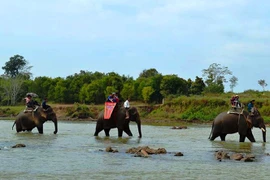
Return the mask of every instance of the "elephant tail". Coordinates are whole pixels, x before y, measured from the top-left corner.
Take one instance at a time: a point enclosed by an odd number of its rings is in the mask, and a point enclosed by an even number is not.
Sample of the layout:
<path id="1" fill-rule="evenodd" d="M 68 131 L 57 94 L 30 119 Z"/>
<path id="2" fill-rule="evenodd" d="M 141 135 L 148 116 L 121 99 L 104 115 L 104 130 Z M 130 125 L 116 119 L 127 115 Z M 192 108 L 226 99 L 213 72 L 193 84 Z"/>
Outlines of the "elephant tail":
<path id="1" fill-rule="evenodd" d="M 210 139 L 213 131 L 214 123 L 213 121 L 211 131 L 209 136 L 208 139 Z"/>
<path id="2" fill-rule="evenodd" d="M 12 127 L 12 131 L 13 129 L 13 128 L 16 123 L 16 121 L 15 121 Z"/>

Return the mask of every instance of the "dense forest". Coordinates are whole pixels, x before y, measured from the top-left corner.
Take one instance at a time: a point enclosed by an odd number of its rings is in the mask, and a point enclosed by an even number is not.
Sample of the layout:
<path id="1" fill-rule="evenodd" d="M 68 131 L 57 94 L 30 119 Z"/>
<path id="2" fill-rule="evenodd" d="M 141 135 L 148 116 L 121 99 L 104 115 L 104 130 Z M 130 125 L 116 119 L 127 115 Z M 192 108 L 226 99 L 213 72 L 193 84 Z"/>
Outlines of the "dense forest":
<path id="1" fill-rule="evenodd" d="M 202 69 L 202 77 L 196 76 L 196 79 L 186 79 L 179 77 L 175 74 L 163 75 L 153 68 L 142 70 L 137 79 L 113 72 L 103 73 L 105 72 L 95 72 L 81 71 L 72 75 L 65 77 L 50 78 L 45 76 L 32 78 L 31 69 L 33 68 L 23 56 L 19 55 L 14 55 L 5 64 L 2 68 L 4 71 L 0 78 L 0 105 L 15 105 L 23 103 L 23 98 L 27 92 L 33 92 L 39 95 L 39 98 L 47 97 L 50 102 L 56 103 L 71 104 L 75 102 L 89 104 L 99 104 L 103 103 L 109 94 L 113 92 L 118 92 L 121 100 L 129 98 L 133 101 L 139 101 L 151 104 L 161 104 L 164 98 L 175 98 L 181 96 L 203 95 L 209 93 L 224 93 L 224 83 L 227 83 L 226 77 L 230 76 L 229 81 L 232 92 L 237 83 L 237 77 L 233 76 L 231 71 L 227 67 L 223 67 L 219 64 L 214 63 L 210 65 L 208 69 Z"/>

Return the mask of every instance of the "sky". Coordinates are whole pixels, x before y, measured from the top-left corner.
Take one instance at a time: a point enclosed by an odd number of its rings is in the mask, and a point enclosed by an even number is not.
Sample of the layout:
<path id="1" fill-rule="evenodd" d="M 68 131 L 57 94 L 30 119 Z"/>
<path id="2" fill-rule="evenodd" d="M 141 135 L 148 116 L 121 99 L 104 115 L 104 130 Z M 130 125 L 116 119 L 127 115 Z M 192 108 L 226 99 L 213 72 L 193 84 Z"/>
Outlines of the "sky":
<path id="1" fill-rule="evenodd" d="M 270 84 L 269 68 L 270 64 L 270 0 L 264 0 L 257 1 L 251 0 L 138 0 L 134 1 L 124 0 L 0 0 L 0 66 L 3 67 L 9 58 L 17 54 L 22 55 L 32 67 L 33 78 L 41 76 L 53 77 L 65 77 L 78 73 L 82 70 L 92 72 L 100 72 L 104 73 L 115 72 L 121 75 L 130 76 L 136 79 L 143 70 L 154 68 L 163 75 L 175 74 L 182 78 L 195 80 L 196 76 L 202 77 L 202 70 L 208 68 L 211 64 L 216 63 L 228 68 L 238 80 L 237 84 L 233 91 L 240 92 L 251 89 L 261 91 L 262 87 L 258 84 L 258 80 L 265 80 L 269 85 L 264 90 L 269 90 Z M 225 91 L 230 91 L 229 83 L 225 83 Z M 0 67 L 0 74 L 5 73 Z"/>

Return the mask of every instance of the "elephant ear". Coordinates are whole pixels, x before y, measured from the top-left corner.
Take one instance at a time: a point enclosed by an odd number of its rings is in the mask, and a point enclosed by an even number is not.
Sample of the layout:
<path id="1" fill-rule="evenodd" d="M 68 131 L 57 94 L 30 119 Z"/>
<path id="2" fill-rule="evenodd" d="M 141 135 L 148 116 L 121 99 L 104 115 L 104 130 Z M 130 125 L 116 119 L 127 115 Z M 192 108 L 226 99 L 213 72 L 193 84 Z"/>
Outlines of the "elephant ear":
<path id="1" fill-rule="evenodd" d="M 41 108 L 40 115 L 40 116 L 44 118 L 45 120 L 47 117 L 47 116 L 46 112 L 44 112 Z"/>
<path id="2" fill-rule="evenodd" d="M 138 113 L 136 108 L 133 107 L 129 109 L 129 113 L 132 115 L 136 115 Z"/>
<path id="3" fill-rule="evenodd" d="M 246 135 L 247 133 L 248 127 L 249 129 L 248 124 L 246 118 L 243 114 L 240 114 L 238 117 L 238 127 L 239 125 L 238 130 L 239 134 Z"/>

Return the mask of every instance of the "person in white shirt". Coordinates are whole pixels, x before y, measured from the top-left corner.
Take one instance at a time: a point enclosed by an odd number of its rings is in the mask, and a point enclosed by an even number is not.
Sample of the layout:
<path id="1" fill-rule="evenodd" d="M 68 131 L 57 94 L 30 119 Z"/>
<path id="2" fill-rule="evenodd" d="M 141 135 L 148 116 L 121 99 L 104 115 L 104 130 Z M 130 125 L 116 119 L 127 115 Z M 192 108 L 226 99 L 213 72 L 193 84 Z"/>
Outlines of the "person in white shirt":
<path id="1" fill-rule="evenodd" d="M 130 107 L 129 99 L 128 97 L 124 103 L 124 107 L 126 110 L 126 119 L 129 119 L 129 114 L 128 110 Z"/>

